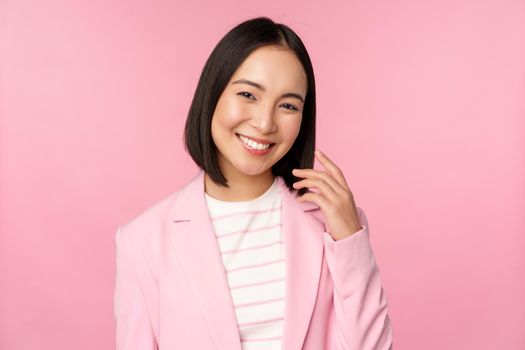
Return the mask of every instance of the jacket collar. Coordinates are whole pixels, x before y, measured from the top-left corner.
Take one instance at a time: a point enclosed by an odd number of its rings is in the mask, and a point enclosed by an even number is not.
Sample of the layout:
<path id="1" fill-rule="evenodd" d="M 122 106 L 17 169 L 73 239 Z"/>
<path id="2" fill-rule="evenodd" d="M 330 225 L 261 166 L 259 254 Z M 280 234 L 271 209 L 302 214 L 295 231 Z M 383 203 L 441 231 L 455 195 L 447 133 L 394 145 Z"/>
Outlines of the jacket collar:
<path id="1" fill-rule="evenodd" d="M 218 349 L 230 349 L 241 350 L 237 320 L 224 268 L 209 216 L 204 194 L 204 170 L 199 170 L 198 174 L 177 193 L 167 212 L 168 245 L 172 247 L 168 257 L 178 263 L 189 283 Z M 283 341 L 283 349 L 301 349 L 315 304 L 323 256 L 323 236 L 324 226 L 322 222 L 305 212 L 319 208 L 314 202 L 297 202 L 297 191 L 290 192 L 282 177 L 277 177 L 282 197 L 282 228 L 285 250 L 286 282 L 285 311 Z M 166 270 L 169 279 L 169 273 L 175 273 L 174 268 Z M 174 290 L 168 294 L 175 298 L 176 292 Z M 166 300 L 174 306 L 177 300 Z"/>

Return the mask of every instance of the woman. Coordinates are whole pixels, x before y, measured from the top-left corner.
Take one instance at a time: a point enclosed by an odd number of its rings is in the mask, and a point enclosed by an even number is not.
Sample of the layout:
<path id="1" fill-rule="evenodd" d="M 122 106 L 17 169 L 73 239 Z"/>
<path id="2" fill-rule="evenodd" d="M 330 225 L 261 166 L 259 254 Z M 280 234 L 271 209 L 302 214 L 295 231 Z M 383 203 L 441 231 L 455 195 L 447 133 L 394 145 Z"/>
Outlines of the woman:
<path id="1" fill-rule="evenodd" d="M 326 171 L 313 170 L 315 143 L 315 84 L 312 64 L 300 38 L 288 27 L 263 16 L 238 24 L 221 39 L 206 62 L 192 102 L 185 128 L 185 146 L 200 170 L 184 187 L 150 207 L 129 222 L 120 226 L 116 234 L 117 265 L 114 309 L 118 350 L 183 349 L 345 349 L 349 350 L 392 349 L 392 328 L 387 312 L 387 301 L 369 240 L 368 223 L 363 210 L 356 206 L 351 192 L 340 169 L 325 155 L 315 155 Z"/>

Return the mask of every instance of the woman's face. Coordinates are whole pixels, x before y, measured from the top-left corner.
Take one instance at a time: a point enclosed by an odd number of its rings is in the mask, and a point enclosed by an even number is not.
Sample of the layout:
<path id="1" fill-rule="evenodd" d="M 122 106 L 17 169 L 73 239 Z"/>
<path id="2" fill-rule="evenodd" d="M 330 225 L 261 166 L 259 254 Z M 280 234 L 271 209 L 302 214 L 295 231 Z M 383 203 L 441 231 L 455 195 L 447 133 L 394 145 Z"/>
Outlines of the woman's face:
<path id="1" fill-rule="evenodd" d="M 299 133 L 302 117 L 304 102 L 307 91 L 307 77 L 302 65 L 293 52 L 280 46 L 271 45 L 259 48 L 250 54 L 234 73 L 220 97 L 213 115 L 211 130 L 213 140 L 219 152 L 217 155 L 220 168 L 227 179 L 245 175 L 257 175 L 270 171 L 272 166 L 282 158 L 290 149 Z M 250 139 L 260 139 L 260 144 L 272 144 L 268 150 L 255 152 L 248 149 L 241 139 L 241 135 Z M 252 143 L 252 146 L 261 147 Z"/>

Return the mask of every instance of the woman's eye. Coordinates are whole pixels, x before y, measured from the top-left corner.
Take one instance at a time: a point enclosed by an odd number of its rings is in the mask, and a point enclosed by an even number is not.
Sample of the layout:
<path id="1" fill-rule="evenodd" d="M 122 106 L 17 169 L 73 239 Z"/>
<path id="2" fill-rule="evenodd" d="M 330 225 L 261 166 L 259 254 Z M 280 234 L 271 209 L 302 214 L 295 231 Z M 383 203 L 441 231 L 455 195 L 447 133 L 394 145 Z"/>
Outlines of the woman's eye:
<path id="1" fill-rule="evenodd" d="M 236 95 L 239 95 L 250 98 L 250 96 L 254 96 L 248 92 L 240 92 Z"/>
<path id="2" fill-rule="evenodd" d="M 252 94 L 248 92 L 245 91 L 241 92 L 240 92 L 236 94 L 245 97 L 246 97 L 251 100 L 252 96 L 254 100 L 255 99 Z M 293 105 L 289 104 L 284 104 L 281 106 L 287 106 L 286 109 L 294 111 L 298 111 L 298 108 Z"/>
<path id="3" fill-rule="evenodd" d="M 290 104 L 283 104 L 283 106 L 289 106 L 292 108 L 287 108 L 285 109 L 293 110 L 297 110 L 299 109 L 294 106 Z"/>

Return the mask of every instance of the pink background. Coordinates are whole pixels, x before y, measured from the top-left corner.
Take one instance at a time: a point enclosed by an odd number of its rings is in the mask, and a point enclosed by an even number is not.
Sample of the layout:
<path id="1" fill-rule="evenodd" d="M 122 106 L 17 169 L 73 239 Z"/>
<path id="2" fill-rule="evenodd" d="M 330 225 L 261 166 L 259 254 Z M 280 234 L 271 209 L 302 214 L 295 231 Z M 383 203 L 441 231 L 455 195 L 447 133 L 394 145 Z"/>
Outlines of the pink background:
<path id="1" fill-rule="evenodd" d="M 364 208 L 370 221 L 371 239 L 387 293 L 396 349 L 497 349 L 516 350 L 525 348 L 525 156 L 525 6 L 523 1 L 418 1 L 286 2 L 237 2 L 112 1 L 6 0 L 0 3 L 0 230 L 0 349 L 113 349 L 114 230 L 150 205 L 179 189 L 198 170 L 182 147 L 182 129 L 201 69 L 218 40 L 235 24 L 262 14 L 294 27 L 309 49 L 316 73 L 318 100 L 318 147 L 341 167 L 360 207 Z"/>

